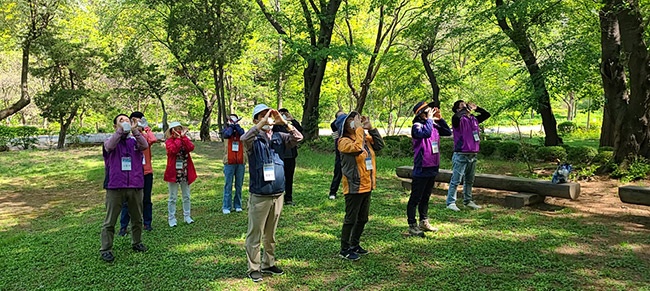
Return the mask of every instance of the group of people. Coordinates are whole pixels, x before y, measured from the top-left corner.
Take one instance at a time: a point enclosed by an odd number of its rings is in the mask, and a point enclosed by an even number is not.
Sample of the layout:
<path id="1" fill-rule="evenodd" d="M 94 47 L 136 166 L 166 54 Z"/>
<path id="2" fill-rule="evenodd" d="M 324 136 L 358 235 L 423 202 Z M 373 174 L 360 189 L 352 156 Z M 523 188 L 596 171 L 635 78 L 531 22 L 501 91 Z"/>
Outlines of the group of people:
<path id="1" fill-rule="evenodd" d="M 246 160 L 249 170 L 248 228 L 245 245 L 248 262 L 247 276 L 254 282 L 263 281 L 263 273 L 278 275 L 285 273 L 275 263 L 276 228 L 284 205 L 293 205 L 293 180 L 298 152 L 296 147 L 303 138 L 301 126 L 286 109 L 275 110 L 262 103 L 253 108 L 253 126 L 246 132 L 239 124 L 240 118 L 232 113 L 222 133 L 225 147 L 224 170 L 225 180 L 222 213 L 242 212 L 242 188 Z M 456 204 L 456 188 L 464 178 L 464 206 L 475 209 L 482 208 L 473 201 L 471 193 L 480 141 L 478 124 L 489 118 L 490 114 L 476 105 L 459 100 L 453 105 L 452 130 L 443 118 L 438 108 L 421 101 L 412 109 L 415 115 L 411 132 L 413 142 L 414 160 L 412 190 L 407 206 L 408 234 L 424 237 L 424 231 L 437 231 L 428 220 L 428 203 L 440 163 L 440 136 L 454 136 L 453 172 L 447 198 L 447 209 L 461 211 Z M 113 261 L 112 245 L 117 219 L 122 211 L 120 235 L 125 235 L 130 220 L 133 251 L 143 252 L 148 249 L 142 242 L 142 228 L 151 232 L 151 192 L 153 180 L 150 146 L 157 141 L 141 112 L 135 112 L 128 116 L 120 113 L 113 121 L 115 132 L 103 145 L 103 154 L 105 162 L 106 215 L 101 234 L 101 258 L 109 263 Z M 331 125 L 336 149 L 334 176 L 330 187 L 329 198 L 335 200 L 341 181 L 345 200 L 345 216 L 341 230 L 341 248 L 339 254 L 343 259 L 356 260 L 369 252 L 360 245 L 361 236 L 368 221 L 372 191 L 376 188 L 376 151 L 383 149 L 384 141 L 368 117 L 353 111 L 349 113 L 337 112 Z M 188 225 L 194 222 L 190 215 L 190 184 L 196 180 L 196 173 L 190 154 L 194 148 L 185 128 L 179 122 L 172 122 L 165 134 L 165 146 L 167 153 L 167 164 L 164 177 L 169 189 L 168 210 L 169 227 L 176 227 L 176 202 L 179 185 L 182 191 L 184 220 Z M 416 208 L 419 213 L 419 223 L 415 220 Z M 233 180 L 235 188 L 234 200 L 232 196 Z"/>

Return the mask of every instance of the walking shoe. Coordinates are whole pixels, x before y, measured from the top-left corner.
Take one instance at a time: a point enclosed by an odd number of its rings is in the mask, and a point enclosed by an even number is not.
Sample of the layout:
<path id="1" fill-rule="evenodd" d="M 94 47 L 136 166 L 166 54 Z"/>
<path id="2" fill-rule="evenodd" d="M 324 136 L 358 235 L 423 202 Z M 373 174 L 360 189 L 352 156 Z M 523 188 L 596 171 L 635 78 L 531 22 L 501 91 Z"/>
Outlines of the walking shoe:
<path id="1" fill-rule="evenodd" d="M 364 249 L 360 246 L 355 246 L 357 247 L 352 247 L 352 250 L 359 255 L 365 255 L 369 253 L 368 251 Z"/>
<path id="2" fill-rule="evenodd" d="M 284 205 L 294 206 L 295 205 L 293 201 L 286 201 L 285 200 Z"/>
<path id="3" fill-rule="evenodd" d="M 438 228 L 431 226 L 428 219 L 424 219 L 426 220 L 421 220 L 419 226 L 420 230 L 425 231 L 429 231 L 434 232 L 438 231 Z"/>
<path id="4" fill-rule="evenodd" d="M 420 229 L 416 223 L 412 223 L 414 224 L 409 224 L 409 228 L 408 231 L 410 236 L 414 236 L 423 237 L 425 236 L 423 231 L 421 230 Z"/>
<path id="5" fill-rule="evenodd" d="M 329 199 L 332 200 L 336 199 L 336 196 L 334 195 L 329 195 Z"/>
<path id="6" fill-rule="evenodd" d="M 446 208 L 457 212 L 461 210 L 457 207 L 457 205 L 456 204 L 448 204 Z"/>
<path id="7" fill-rule="evenodd" d="M 118 235 L 123 237 L 127 235 L 127 228 L 121 228 L 119 231 Z"/>
<path id="8" fill-rule="evenodd" d="M 474 203 L 474 201 L 470 201 L 469 203 L 463 204 L 467 207 L 477 210 L 477 209 L 481 209 L 482 207 Z"/>
<path id="9" fill-rule="evenodd" d="M 169 226 L 172 227 L 176 227 L 177 225 L 177 221 L 174 217 L 174 219 L 168 220 Z"/>
<path id="10" fill-rule="evenodd" d="M 340 257 L 351 261 L 355 261 L 360 259 L 359 255 L 351 248 L 347 250 L 341 250 L 339 254 Z"/>
<path id="11" fill-rule="evenodd" d="M 241 212 L 244 210 L 241 208 L 236 208 L 235 212 L 236 211 L 237 212 Z"/>
<path id="12" fill-rule="evenodd" d="M 148 231 L 152 231 L 154 229 L 150 226 L 152 225 L 144 225 L 144 230 Z"/>
<path id="13" fill-rule="evenodd" d="M 145 244 L 139 243 L 132 246 L 132 249 L 137 252 L 145 252 L 149 249 L 144 245 Z"/>
<path id="14" fill-rule="evenodd" d="M 114 257 L 112 253 L 113 252 L 107 251 L 109 252 L 102 252 L 101 255 L 101 259 L 105 261 L 110 263 L 114 261 Z"/>
<path id="15" fill-rule="evenodd" d="M 184 220 L 187 224 L 191 224 L 195 222 L 194 221 L 191 217 L 187 216 L 184 218 Z"/>
<path id="16" fill-rule="evenodd" d="M 248 278 L 249 278 L 254 282 L 261 282 L 263 279 L 261 272 L 257 271 L 254 271 L 247 274 Z"/>
<path id="17" fill-rule="evenodd" d="M 272 267 L 262 269 L 261 272 L 264 273 L 276 275 L 280 275 L 284 274 L 283 270 L 276 266 L 272 266 Z"/>
<path id="18" fill-rule="evenodd" d="M 228 209 L 223 209 L 222 212 L 224 214 L 229 214 L 232 212 Z"/>

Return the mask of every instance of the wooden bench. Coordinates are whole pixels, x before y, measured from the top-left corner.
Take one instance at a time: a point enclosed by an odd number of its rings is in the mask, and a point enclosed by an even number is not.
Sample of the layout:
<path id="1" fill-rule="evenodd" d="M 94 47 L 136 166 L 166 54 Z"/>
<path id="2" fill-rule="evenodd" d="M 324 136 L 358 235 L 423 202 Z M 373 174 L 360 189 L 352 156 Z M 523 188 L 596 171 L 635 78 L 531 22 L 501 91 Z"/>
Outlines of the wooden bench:
<path id="1" fill-rule="evenodd" d="M 476 174 L 473 186 L 476 187 L 515 192 L 519 193 L 510 195 L 506 197 L 506 205 L 513 208 L 518 208 L 543 201 L 545 196 L 551 196 L 575 200 L 579 197 L 580 191 L 580 184 L 576 183 L 572 183 L 554 184 L 550 181 L 517 177 L 500 175 L 484 174 Z M 402 178 L 402 186 L 410 191 L 411 187 L 411 182 L 412 166 L 402 166 L 396 168 L 396 173 L 398 177 Z M 453 171 L 441 169 L 435 180 L 436 182 L 449 183 Z"/>
<path id="2" fill-rule="evenodd" d="M 622 186 L 618 188 L 618 193 L 621 201 L 625 203 L 650 206 L 650 187 L 632 186 Z"/>

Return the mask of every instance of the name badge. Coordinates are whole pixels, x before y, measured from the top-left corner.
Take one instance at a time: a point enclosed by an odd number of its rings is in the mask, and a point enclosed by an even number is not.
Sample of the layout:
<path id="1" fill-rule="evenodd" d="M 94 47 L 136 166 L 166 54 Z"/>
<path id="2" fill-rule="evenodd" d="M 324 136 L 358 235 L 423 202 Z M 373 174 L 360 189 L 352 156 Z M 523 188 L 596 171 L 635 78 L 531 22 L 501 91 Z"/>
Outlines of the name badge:
<path id="1" fill-rule="evenodd" d="M 183 160 L 179 160 L 177 158 L 176 162 L 175 167 L 177 170 L 183 169 Z"/>
<path id="2" fill-rule="evenodd" d="M 477 131 L 473 131 L 474 142 L 475 141 L 477 142 L 480 141 L 479 134 L 479 132 Z"/>
<path id="3" fill-rule="evenodd" d="M 234 152 L 238 152 L 239 150 L 239 143 L 238 141 L 234 141 L 233 143 L 232 141 L 232 151 Z"/>
<path id="4" fill-rule="evenodd" d="M 143 155 L 142 161 L 142 165 L 146 165 L 146 160 L 144 156 Z"/>
<path id="5" fill-rule="evenodd" d="M 373 170 L 373 166 L 371 157 L 367 157 L 365 160 L 366 168 L 366 170 Z"/>
<path id="6" fill-rule="evenodd" d="M 266 163 L 268 164 L 264 164 L 263 168 L 264 176 L 264 181 L 273 181 L 275 180 L 275 176 L 274 165 L 273 163 Z"/>
<path id="7" fill-rule="evenodd" d="M 439 153 L 439 145 L 437 141 L 432 141 L 431 144 L 432 149 L 432 153 L 435 154 Z"/>
<path id="8" fill-rule="evenodd" d="M 131 163 L 131 158 L 129 157 L 122 157 L 121 162 L 121 167 L 122 171 L 130 171 L 132 170 Z"/>

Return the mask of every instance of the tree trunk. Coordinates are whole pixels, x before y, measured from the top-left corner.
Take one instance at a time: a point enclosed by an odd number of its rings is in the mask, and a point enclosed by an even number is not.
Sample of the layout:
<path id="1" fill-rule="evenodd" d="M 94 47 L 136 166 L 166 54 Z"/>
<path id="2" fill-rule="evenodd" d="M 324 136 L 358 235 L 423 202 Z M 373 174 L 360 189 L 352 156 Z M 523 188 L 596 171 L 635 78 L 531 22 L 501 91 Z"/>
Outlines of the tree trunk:
<path id="1" fill-rule="evenodd" d="M 432 90 L 432 99 L 435 107 L 440 107 L 440 102 L 439 98 L 440 88 L 430 62 L 428 58 L 430 54 L 431 54 L 433 50 L 428 48 L 423 50 L 420 54 L 421 59 L 423 63 L 427 77 L 430 83 Z"/>
<path id="2" fill-rule="evenodd" d="M 599 14 L 601 35 L 601 57 L 600 72 L 603 84 L 605 102 L 603 112 L 603 120 L 601 129 L 600 142 L 600 147 L 615 147 L 620 142 L 621 136 L 619 130 L 625 116 L 625 109 L 623 106 L 627 103 L 629 98 L 626 83 L 625 69 L 620 60 L 621 50 L 621 41 L 618 21 L 614 10 L 617 0 L 606 0 L 606 4 L 601 10 Z"/>
<path id="3" fill-rule="evenodd" d="M 200 137 L 201 141 L 211 141 L 210 134 L 211 116 L 213 108 L 213 103 L 207 97 L 203 99 L 204 103 L 204 111 L 201 122 L 200 131 Z"/>
<path id="4" fill-rule="evenodd" d="M 621 10 L 616 14 L 620 28 L 622 49 L 629 59 L 628 63 L 630 88 L 629 103 L 623 105 L 624 110 L 615 114 L 626 116 L 625 117 L 619 130 L 621 139 L 615 147 L 615 161 L 624 165 L 636 156 L 650 157 L 650 77 L 650 67 L 648 49 L 644 41 L 644 31 L 643 20 L 638 1 L 626 1 L 625 5 L 621 5 Z"/>
<path id="5" fill-rule="evenodd" d="M 78 105 L 73 108 L 73 109 L 69 116 L 65 120 L 61 117 L 59 121 L 60 123 L 60 131 L 57 146 L 58 149 L 63 149 L 65 146 L 65 142 L 67 131 L 69 128 L 77 113 L 77 111 L 79 106 Z"/>
<path id="6" fill-rule="evenodd" d="M 28 38 L 25 42 L 22 47 L 22 56 L 21 79 L 21 88 L 20 86 L 21 97 L 18 101 L 7 108 L 0 110 L 0 120 L 3 120 L 19 111 L 28 105 L 31 101 L 28 90 L 28 82 L 29 60 L 29 55 L 31 46 L 31 42 Z"/>
<path id="7" fill-rule="evenodd" d="M 278 71 L 278 76 L 276 82 L 277 104 L 277 108 L 279 109 L 283 107 L 283 97 L 284 73 L 281 67 Z M 278 48 L 277 55 L 278 59 L 277 61 L 280 66 L 283 58 L 283 42 L 282 38 L 278 38 Z M 274 4 L 274 8 L 276 13 L 280 13 L 281 11 L 280 4 L 279 0 L 275 0 Z"/>
<path id="8" fill-rule="evenodd" d="M 168 115 L 164 101 L 161 95 L 157 94 L 156 95 L 157 98 L 160 102 L 161 106 L 163 115 L 162 116 L 162 120 L 163 132 L 167 131 L 168 127 Z"/>

